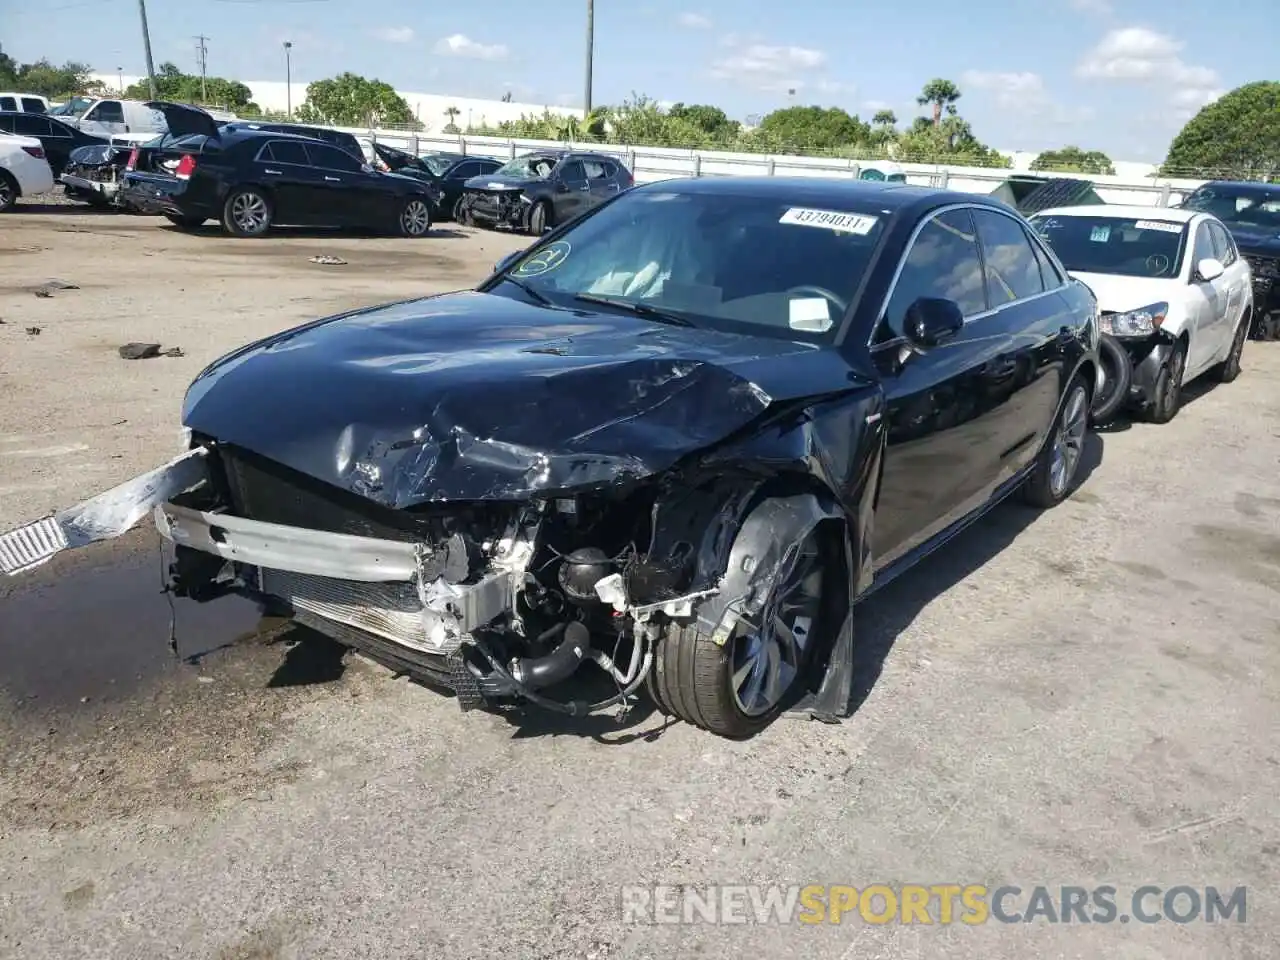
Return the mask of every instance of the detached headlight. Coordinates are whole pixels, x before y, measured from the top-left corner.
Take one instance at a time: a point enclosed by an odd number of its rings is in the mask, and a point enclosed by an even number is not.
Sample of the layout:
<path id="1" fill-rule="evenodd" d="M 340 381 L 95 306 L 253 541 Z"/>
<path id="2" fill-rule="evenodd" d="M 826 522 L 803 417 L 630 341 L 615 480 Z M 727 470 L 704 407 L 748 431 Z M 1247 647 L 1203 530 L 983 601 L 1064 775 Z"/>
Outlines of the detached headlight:
<path id="1" fill-rule="evenodd" d="M 1168 304 L 1163 302 L 1150 305 L 1126 312 L 1101 316 L 1101 328 L 1103 332 L 1118 337 L 1143 337 L 1152 335 L 1163 323 L 1168 311 Z"/>

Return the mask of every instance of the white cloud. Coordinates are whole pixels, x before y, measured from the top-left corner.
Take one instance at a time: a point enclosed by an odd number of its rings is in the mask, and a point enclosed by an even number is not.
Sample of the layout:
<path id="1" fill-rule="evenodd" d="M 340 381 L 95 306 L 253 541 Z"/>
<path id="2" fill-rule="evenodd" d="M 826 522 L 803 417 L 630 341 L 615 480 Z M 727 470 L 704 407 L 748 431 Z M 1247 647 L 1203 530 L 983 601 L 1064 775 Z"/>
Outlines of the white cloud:
<path id="1" fill-rule="evenodd" d="M 791 45 L 771 45 L 760 43 L 742 43 L 738 37 L 731 35 L 722 39 L 722 44 L 731 48 L 731 53 L 711 64 L 710 75 L 715 79 L 748 85 L 759 90 L 773 92 L 791 92 L 812 86 L 821 89 L 824 82 L 828 88 L 823 92 L 831 92 L 830 87 L 836 82 L 818 78 L 812 81 L 807 77 L 825 66 L 827 59 L 826 53 L 815 49 Z"/>
<path id="2" fill-rule="evenodd" d="M 1216 70 L 1188 62 L 1182 57 L 1186 44 L 1169 35 L 1143 27 L 1128 27 L 1109 31 L 1099 43 L 1077 66 L 1076 73 L 1082 78 L 1107 81 L 1159 85 L 1169 92 L 1169 102 L 1175 113 L 1175 119 L 1184 120 L 1223 94 L 1221 79 Z"/>
<path id="3" fill-rule="evenodd" d="M 678 15 L 677 21 L 680 26 L 691 29 L 708 29 L 712 27 L 712 21 L 704 15 L 693 12 L 685 12 Z"/>
<path id="4" fill-rule="evenodd" d="M 1091 120 L 1095 112 L 1087 106 L 1070 106 L 1055 101 L 1050 95 L 1041 76 L 1033 72 L 1008 72 L 968 70 L 961 75 L 961 86 L 991 94 L 998 105 L 1008 111 L 1021 114 L 1058 125 L 1070 125 Z"/>
<path id="5" fill-rule="evenodd" d="M 861 105 L 864 110 L 874 113 L 883 110 L 891 110 L 893 106 L 889 102 L 875 99 L 871 99 L 863 102 Z"/>
<path id="6" fill-rule="evenodd" d="M 411 43 L 415 38 L 415 32 L 411 27 L 405 26 L 387 27 L 374 29 L 369 32 L 373 37 L 388 43 L 403 44 Z"/>
<path id="7" fill-rule="evenodd" d="M 437 41 L 434 48 L 437 54 L 490 61 L 505 60 L 509 55 L 508 46 L 501 44 L 484 44 L 473 40 L 462 34 L 455 34 Z"/>

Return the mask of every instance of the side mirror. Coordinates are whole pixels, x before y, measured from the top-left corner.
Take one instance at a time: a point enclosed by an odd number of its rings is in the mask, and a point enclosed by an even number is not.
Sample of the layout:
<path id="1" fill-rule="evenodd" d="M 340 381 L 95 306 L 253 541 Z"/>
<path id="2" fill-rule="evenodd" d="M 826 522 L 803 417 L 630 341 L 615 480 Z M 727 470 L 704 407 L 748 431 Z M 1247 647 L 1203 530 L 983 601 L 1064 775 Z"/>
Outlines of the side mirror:
<path id="1" fill-rule="evenodd" d="M 959 305 L 951 300 L 942 298 L 920 297 L 906 311 L 905 332 L 908 339 L 919 348 L 929 349 L 937 346 L 959 333 L 964 327 L 963 313 Z"/>
<path id="2" fill-rule="evenodd" d="M 1197 263 L 1197 272 L 1199 277 L 1202 281 L 1209 282 L 1223 275 L 1225 271 L 1225 267 L 1218 259 L 1210 257 L 1202 259 Z"/>
<path id="3" fill-rule="evenodd" d="M 525 250 L 516 250 L 504 256 L 495 263 L 493 272 L 497 273 L 505 269 L 513 263 L 516 259 L 524 254 Z"/>

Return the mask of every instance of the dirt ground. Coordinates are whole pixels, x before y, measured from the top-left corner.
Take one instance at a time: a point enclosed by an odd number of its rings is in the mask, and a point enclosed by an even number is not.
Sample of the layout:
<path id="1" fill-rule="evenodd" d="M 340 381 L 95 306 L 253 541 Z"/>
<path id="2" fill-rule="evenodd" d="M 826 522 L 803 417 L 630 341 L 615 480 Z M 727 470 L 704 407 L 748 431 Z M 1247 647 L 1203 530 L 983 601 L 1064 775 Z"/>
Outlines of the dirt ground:
<path id="1" fill-rule="evenodd" d="M 1275 958 L 1280 944 L 1280 344 L 1248 343 L 1241 378 L 1229 387 L 1197 388 L 1171 425 L 1122 425 L 1092 439 L 1087 480 L 1071 500 L 1045 515 L 1006 505 L 868 603 L 859 624 L 859 710 L 840 726 L 782 720 L 750 743 L 730 743 L 642 711 L 584 721 L 461 713 L 455 703 L 231 601 L 169 607 L 153 532 L 65 557 L 0 591 L 0 958 L 492 958 L 865 958 Z M 524 239 L 445 227 L 424 241 L 299 234 L 252 242 L 178 233 L 160 220 L 28 207 L 0 222 L 0 529 L 101 490 L 173 455 L 182 390 L 200 367 L 237 344 L 306 319 L 360 305 L 466 286 Z M 635 925 L 619 912 L 624 884 L 1014 884 L 1025 891 L 1045 887 L 1115 885 L 1122 914 L 1139 886 L 1248 887 L 1246 922 L 875 925 L 850 916 L 840 925 Z M 125 362 L 115 349 L 129 340 L 181 347 L 185 356 Z M 40 298 L 30 291 L 53 277 L 80 285 Z M 342 267 L 308 263 L 314 254 L 339 255 Z"/>

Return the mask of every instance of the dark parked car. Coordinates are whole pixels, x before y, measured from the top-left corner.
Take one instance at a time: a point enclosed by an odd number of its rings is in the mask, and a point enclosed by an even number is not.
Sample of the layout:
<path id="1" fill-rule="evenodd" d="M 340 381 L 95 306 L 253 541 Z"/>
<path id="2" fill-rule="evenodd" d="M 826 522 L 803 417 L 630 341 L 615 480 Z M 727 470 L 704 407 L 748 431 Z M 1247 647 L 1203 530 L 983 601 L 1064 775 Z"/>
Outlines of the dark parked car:
<path id="1" fill-rule="evenodd" d="M 235 132 L 250 130 L 264 131 L 278 133 L 288 133 L 319 140 L 329 143 L 346 151 L 364 162 L 365 154 L 359 142 L 352 134 L 324 127 L 284 122 L 237 120 L 222 124 L 220 130 Z"/>
<path id="2" fill-rule="evenodd" d="M 469 178 L 493 173 L 503 165 L 501 161 L 485 157 L 473 157 L 462 154 L 440 152 L 430 153 L 420 157 L 376 142 L 373 147 L 375 153 L 391 171 L 421 179 L 438 187 L 441 194 L 436 208 L 440 216 L 457 220 L 458 206 L 464 191 L 464 185 Z"/>
<path id="3" fill-rule="evenodd" d="M 88 146 L 103 146 L 109 142 L 106 138 L 91 135 L 47 115 L 14 111 L 0 111 L 0 132 L 36 138 L 41 142 L 55 179 L 61 175 L 73 150 Z"/>
<path id="4" fill-rule="evenodd" d="M 1055 506 L 1079 483 L 1090 395 L 1096 383 L 1096 302 L 1011 209 L 984 197 L 895 184 L 799 178 L 713 178 L 655 182 L 620 195 L 509 257 L 478 289 L 358 310 L 266 337 L 212 364 L 192 383 L 183 405 L 191 452 L 103 497 L 0 537 L 0 559 L 9 573 L 38 564 L 63 546 L 116 535 L 156 505 L 159 528 L 176 546 L 173 589 L 199 600 L 242 592 L 420 678 L 454 688 L 463 708 L 524 702 L 575 715 L 609 708 L 644 686 L 664 711 L 725 736 L 750 736 L 813 687 L 812 715 L 847 715 L 852 680 L 852 606 L 1015 491 L 1038 508 Z M 597 697 L 564 699 L 591 690 L 592 674 L 609 688 Z"/>
<path id="5" fill-rule="evenodd" d="M 161 213 L 178 226 L 195 229 L 209 219 L 219 219 L 228 233 L 240 237 L 262 236 L 274 225 L 353 227 L 391 230 L 405 236 L 422 237 L 431 229 L 434 194 L 430 186 L 408 177 L 378 172 L 344 150 L 325 142 L 284 133 L 254 130 L 222 130 L 206 112 L 193 107 L 158 102 L 152 105 L 164 112 L 173 141 L 168 146 L 150 150 L 149 169 L 142 169 L 131 159 L 121 192 L 126 204 L 144 211 Z"/>
<path id="6" fill-rule="evenodd" d="M 617 159 L 600 154 L 562 151 L 539 151 L 515 158 L 491 173 L 478 176 L 465 182 L 465 191 L 457 209 L 457 217 L 461 222 L 510 227 L 536 236 L 590 210 L 635 185 L 630 171 Z"/>
<path id="7" fill-rule="evenodd" d="M 1248 182 L 1213 181 L 1200 186 L 1179 205 L 1183 208 L 1210 213 L 1222 221 L 1229 231 L 1251 269 L 1254 289 L 1254 325 L 1251 333 L 1256 339 L 1280 340 L 1280 185 Z"/>

